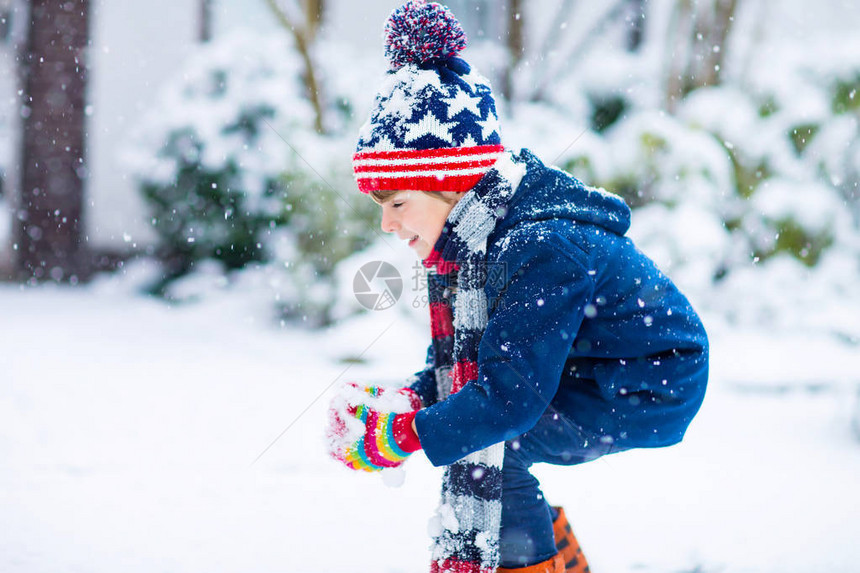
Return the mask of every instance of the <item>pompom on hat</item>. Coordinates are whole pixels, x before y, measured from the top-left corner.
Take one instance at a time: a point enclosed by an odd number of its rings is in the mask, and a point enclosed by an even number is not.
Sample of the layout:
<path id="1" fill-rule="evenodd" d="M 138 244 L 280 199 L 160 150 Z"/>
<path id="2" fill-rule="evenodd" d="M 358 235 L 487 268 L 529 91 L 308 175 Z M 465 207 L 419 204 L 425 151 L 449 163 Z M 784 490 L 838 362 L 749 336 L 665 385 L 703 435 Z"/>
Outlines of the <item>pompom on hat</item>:
<path id="1" fill-rule="evenodd" d="M 389 15 L 385 28 L 385 54 L 391 66 L 385 81 L 376 98 L 370 117 L 361 129 L 356 152 L 353 157 L 353 168 L 359 190 L 365 193 L 380 190 L 408 190 L 466 192 L 476 184 L 503 152 L 494 98 L 488 81 L 474 71 L 458 54 L 466 45 L 466 37 L 460 24 L 447 8 L 437 3 L 423 0 L 410 0 Z"/>

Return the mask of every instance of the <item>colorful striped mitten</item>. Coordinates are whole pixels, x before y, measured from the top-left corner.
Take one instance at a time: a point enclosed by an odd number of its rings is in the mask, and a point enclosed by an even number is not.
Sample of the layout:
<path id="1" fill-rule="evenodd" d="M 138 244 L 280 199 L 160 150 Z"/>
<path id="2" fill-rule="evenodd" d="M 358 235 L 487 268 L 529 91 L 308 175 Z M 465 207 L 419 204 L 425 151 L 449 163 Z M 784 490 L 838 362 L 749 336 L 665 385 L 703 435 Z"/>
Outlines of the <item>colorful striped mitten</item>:
<path id="1" fill-rule="evenodd" d="M 376 471 L 399 466 L 415 451 L 421 448 L 418 437 L 412 427 L 415 414 L 421 405 L 417 395 L 412 390 L 387 391 L 379 387 L 369 386 L 361 387 L 354 384 L 347 384 L 333 401 L 329 413 L 329 426 L 328 433 L 331 455 L 353 470 Z"/>

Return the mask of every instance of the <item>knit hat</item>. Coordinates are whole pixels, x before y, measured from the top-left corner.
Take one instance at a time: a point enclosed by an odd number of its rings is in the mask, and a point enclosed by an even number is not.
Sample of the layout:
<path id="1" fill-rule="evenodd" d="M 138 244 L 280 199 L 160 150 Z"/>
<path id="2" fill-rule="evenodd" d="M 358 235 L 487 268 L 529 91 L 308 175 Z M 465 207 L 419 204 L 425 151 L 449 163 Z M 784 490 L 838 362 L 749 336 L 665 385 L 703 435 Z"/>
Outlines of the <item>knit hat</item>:
<path id="1" fill-rule="evenodd" d="M 360 190 L 365 193 L 378 190 L 409 190 L 465 192 L 471 189 L 502 153 L 499 124 L 494 100 L 488 80 L 476 73 L 458 54 L 467 45 L 463 29 L 450 11 L 440 4 L 423 0 L 410 0 L 389 15 L 385 28 L 385 53 L 391 66 L 385 81 L 377 96 L 369 119 L 361 129 L 356 152 L 353 157 L 353 169 Z"/>

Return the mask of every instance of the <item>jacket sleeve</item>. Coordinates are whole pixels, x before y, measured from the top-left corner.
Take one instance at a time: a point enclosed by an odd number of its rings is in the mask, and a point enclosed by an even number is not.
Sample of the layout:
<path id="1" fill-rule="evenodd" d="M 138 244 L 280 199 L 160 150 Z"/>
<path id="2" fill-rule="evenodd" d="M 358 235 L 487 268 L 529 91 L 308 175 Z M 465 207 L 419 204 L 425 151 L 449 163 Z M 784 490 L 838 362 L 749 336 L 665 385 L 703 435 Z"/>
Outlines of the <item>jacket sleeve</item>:
<path id="1" fill-rule="evenodd" d="M 428 348 L 426 362 L 424 370 L 417 372 L 407 380 L 407 386 L 418 394 L 425 408 L 434 405 L 438 400 L 438 389 L 435 372 L 435 363 L 432 343 Z"/>
<path id="2" fill-rule="evenodd" d="M 416 420 L 417 432 L 428 459 L 436 466 L 449 464 L 471 453 L 522 434 L 534 426 L 555 395 L 569 350 L 583 319 L 585 306 L 593 298 L 594 286 L 584 262 L 585 257 L 579 249 L 558 236 L 550 235 L 544 241 L 517 241 L 523 244 L 513 253 L 510 248 L 498 261 L 505 264 L 505 289 L 492 301 L 488 324 L 479 342 L 477 379 L 443 401 L 418 413 Z"/>

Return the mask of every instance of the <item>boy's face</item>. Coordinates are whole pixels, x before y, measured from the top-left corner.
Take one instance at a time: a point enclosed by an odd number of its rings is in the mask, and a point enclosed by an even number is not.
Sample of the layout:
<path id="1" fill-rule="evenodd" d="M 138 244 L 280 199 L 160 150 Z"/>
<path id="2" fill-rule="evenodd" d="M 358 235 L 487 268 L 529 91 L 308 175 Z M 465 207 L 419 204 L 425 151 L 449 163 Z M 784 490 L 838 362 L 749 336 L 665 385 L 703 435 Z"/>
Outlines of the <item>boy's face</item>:
<path id="1" fill-rule="evenodd" d="M 431 254 L 432 249 L 440 235 L 447 217 L 454 205 L 420 191 L 407 191 L 398 192 L 381 204 L 382 212 L 382 220 L 381 227 L 384 232 L 395 233 L 399 239 L 408 241 L 408 245 L 413 248 L 422 260 Z"/>

